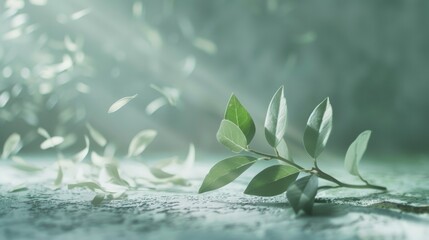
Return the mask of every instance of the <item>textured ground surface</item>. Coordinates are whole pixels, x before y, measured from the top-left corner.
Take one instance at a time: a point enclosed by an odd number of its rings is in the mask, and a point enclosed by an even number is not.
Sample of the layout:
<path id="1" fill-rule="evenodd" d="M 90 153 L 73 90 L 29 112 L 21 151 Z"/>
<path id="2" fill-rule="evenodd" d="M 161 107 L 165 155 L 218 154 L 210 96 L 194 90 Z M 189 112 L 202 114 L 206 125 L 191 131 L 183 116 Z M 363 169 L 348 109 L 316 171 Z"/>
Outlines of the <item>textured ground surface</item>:
<path id="1" fill-rule="evenodd" d="M 406 167 L 399 167 L 385 171 L 380 167 L 373 167 L 367 174 L 372 181 L 386 185 L 392 190 L 387 193 L 336 189 L 319 192 L 318 203 L 315 207 L 315 216 L 295 216 L 284 197 L 264 198 L 246 196 L 241 193 L 247 180 L 245 176 L 235 183 L 224 189 L 203 195 L 196 194 L 200 179 L 193 180 L 193 186 L 161 191 L 146 190 L 130 191 L 126 199 L 114 200 L 95 207 L 90 202 L 94 195 L 91 191 L 79 189 L 69 189 L 52 190 L 47 187 L 46 179 L 37 181 L 38 177 L 22 175 L 6 165 L 1 165 L 0 188 L 0 239 L 188 239 L 339 239 L 396 239 L 426 239 L 429 234 L 429 165 L 422 162 L 419 167 L 412 171 L 405 171 Z M 10 193 L 11 178 L 23 178 L 28 177 L 28 190 Z M 198 170 L 202 175 L 209 169 L 202 167 Z"/>

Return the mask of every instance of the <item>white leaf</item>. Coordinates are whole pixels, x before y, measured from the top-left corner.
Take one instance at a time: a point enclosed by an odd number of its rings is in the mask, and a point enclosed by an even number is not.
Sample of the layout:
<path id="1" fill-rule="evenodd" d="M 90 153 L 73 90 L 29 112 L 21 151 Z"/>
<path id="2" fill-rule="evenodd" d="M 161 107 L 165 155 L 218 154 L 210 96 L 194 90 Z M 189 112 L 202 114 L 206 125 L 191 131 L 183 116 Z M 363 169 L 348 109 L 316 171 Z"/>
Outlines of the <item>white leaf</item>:
<path id="1" fill-rule="evenodd" d="M 140 155 L 146 148 L 154 139 L 157 135 L 157 132 L 154 130 L 144 130 L 140 132 L 131 140 L 131 141 L 128 152 L 128 157 L 131 157 Z"/>
<path id="2" fill-rule="evenodd" d="M 160 97 L 161 98 L 158 98 L 149 103 L 146 108 L 146 112 L 148 115 L 152 115 L 154 113 L 162 107 L 166 105 L 167 103 L 167 102 L 164 98 Z"/>
<path id="3" fill-rule="evenodd" d="M 74 162 L 82 162 L 88 154 L 89 152 L 89 140 L 87 136 L 85 136 L 85 148 L 76 154 L 71 160 Z"/>
<path id="4" fill-rule="evenodd" d="M 116 165 L 112 164 L 106 164 L 102 169 L 100 172 L 99 179 L 100 183 L 110 183 L 115 185 L 124 186 L 128 187 L 129 186 L 128 182 L 123 179 L 120 177 L 118 169 Z"/>
<path id="5" fill-rule="evenodd" d="M 61 186 L 63 179 L 63 172 L 62 168 L 60 164 L 58 164 L 58 171 L 57 176 L 54 182 L 54 186 L 55 188 L 59 188 Z"/>
<path id="6" fill-rule="evenodd" d="M 12 187 L 9 191 L 11 193 L 24 191 L 28 190 L 28 189 L 25 183 L 21 183 L 21 184 L 16 185 Z"/>
<path id="7" fill-rule="evenodd" d="M 91 9 L 87 8 L 85 9 L 83 9 L 72 14 L 70 17 L 71 20 L 77 20 L 87 15 L 91 12 Z"/>
<path id="8" fill-rule="evenodd" d="M 45 140 L 45 141 L 41 143 L 40 147 L 43 151 L 44 150 L 55 147 L 59 145 L 64 142 L 64 138 L 60 136 L 54 136 L 50 138 Z"/>
<path id="9" fill-rule="evenodd" d="M 48 0 L 30 0 L 29 2 L 34 5 L 39 6 L 43 6 L 47 4 Z"/>
<path id="10" fill-rule="evenodd" d="M 103 147 L 107 144 L 107 141 L 102 134 L 97 131 L 93 126 L 88 123 L 87 122 L 86 126 L 88 130 L 90 135 L 95 142 L 99 145 Z"/>
<path id="11" fill-rule="evenodd" d="M 113 159 L 101 156 L 95 152 L 91 152 L 91 161 L 95 166 L 99 167 L 103 167 L 107 164 L 114 164 L 114 163 Z"/>
<path id="12" fill-rule="evenodd" d="M 50 134 L 48 133 L 46 129 L 42 128 L 38 128 L 37 131 L 39 134 L 47 139 L 48 139 L 50 138 Z"/>
<path id="13" fill-rule="evenodd" d="M 190 144 L 188 154 L 183 164 L 183 167 L 181 171 L 180 172 L 180 176 L 183 177 L 188 177 L 191 172 L 195 162 L 195 148 L 194 144 Z"/>
<path id="14" fill-rule="evenodd" d="M 22 158 L 15 156 L 11 158 L 14 163 L 12 166 L 20 170 L 28 172 L 35 172 L 43 170 L 43 168 L 41 168 L 29 163 Z"/>
<path id="15" fill-rule="evenodd" d="M 162 94 L 167 100 L 171 106 L 176 106 L 181 94 L 179 90 L 174 88 L 166 87 L 164 87 L 162 88 L 153 84 L 151 84 L 150 87 Z"/>
<path id="16" fill-rule="evenodd" d="M 130 96 L 124 97 L 118 100 L 111 105 L 108 111 L 108 113 L 112 113 L 117 111 L 128 103 L 138 95 L 136 94 L 132 96 Z"/>
<path id="17" fill-rule="evenodd" d="M 7 158 L 12 154 L 14 154 L 18 152 L 22 145 L 20 135 L 16 133 L 14 133 L 10 135 L 5 142 L 3 148 L 2 158 Z"/>

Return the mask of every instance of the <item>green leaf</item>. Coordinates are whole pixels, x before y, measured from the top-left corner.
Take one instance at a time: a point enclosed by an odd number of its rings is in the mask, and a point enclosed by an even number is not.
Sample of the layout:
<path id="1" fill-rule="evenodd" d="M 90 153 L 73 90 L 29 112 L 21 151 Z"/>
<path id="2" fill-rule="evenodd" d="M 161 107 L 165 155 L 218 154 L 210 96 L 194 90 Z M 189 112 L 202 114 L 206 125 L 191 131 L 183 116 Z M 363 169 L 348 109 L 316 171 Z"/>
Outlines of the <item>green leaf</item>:
<path id="1" fill-rule="evenodd" d="M 214 165 L 209 172 L 205 178 L 199 190 L 199 194 L 200 193 L 211 191 L 222 187 L 228 184 L 234 180 L 238 177 L 252 165 L 257 161 L 257 158 L 246 156 L 235 156 L 223 160 Z"/>
<path id="2" fill-rule="evenodd" d="M 5 142 L 3 148 L 2 158 L 7 158 L 11 155 L 17 153 L 21 147 L 22 146 L 20 134 L 14 133 L 10 135 Z"/>
<path id="3" fill-rule="evenodd" d="M 299 179 L 291 185 L 287 191 L 286 195 L 293 209 L 297 213 L 301 210 L 308 214 L 312 213 L 313 206 L 315 197 L 317 193 L 318 187 L 318 177 L 315 175 L 311 175 Z"/>
<path id="4" fill-rule="evenodd" d="M 128 103 L 138 95 L 136 94 L 132 96 L 130 96 L 124 97 L 118 100 L 111 105 L 108 111 L 109 114 L 117 111 L 127 104 Z"/>
<path id="5" fill-rule="evenodd" d="M 225 120 L 229 120 L 239 127 L 246 137 L 248 145 L 251 142 L 255 134 L 255 130 L 256 130 L 254 122 L 252 118 L 248 112 L 240 102 L 235 95 L 232 95 L 229 100 L 225 114 Z"/>
<path id="6" fill-rule="evenodd" d="M 277 146 L 276 149 L 280 157 L 284 158 L 288 160 L 293 161 L 292 157 L 291 156 L 290 152 L 285 140 L 283 138 Z"/>
<path id="7" fill-rule="evenodd" d="M 265 121 L 265 135 L 266 139 L 270 145 L 275 148 L 280 142 L 283 138 L 286 129 L 287 115 L 287 109 L 286 100 L 284 96 L 284 88 L 282 85 L 274 95 L 269 105 Z"/>
<path id="8" fill-rule="evenodd" d="M 283 193 L 288 189 L 289 185 L 295 181 L 299 174 L 299 170 L 293 167 L 284 165 L 275 165 L 265 169 L 256 175 L 251 181 L 247 187 L 244 193 L 246 194 L 260 196 L 274 196 Z"/>
<path id="9" fill-rule="evenodd" d="M 218 141 L 233 152 L 238 153 L 242 151 L 247 148 L 247 142 L 246 137 L 237 125 L 236 125 L 232 122 L 228 120 L 222 120 L 221 124 L 216 136 Z"/>
<path id="10" fill-rule="evenodd" d="M 317 158 L 324 149 L 325 147 L 332 129 L 332 108 L 330 104 L 329 98 L 327 98 L 319 104 L 313 111 L 308 119 L 307 126 L 304 133 L 304 144 L 307 151 L 313 158 Z"/>
<path id="11" fill-rule="evenodd" d="M 348 172 L 353 175 L 358 176 L 360 175 L 358 170 L 358 166 L 361 159 L 366 150 L 369 139 L 371 135 L 371 131 L 367 130 L 367 131 L 362 132 L 352 143 L 349 147 L 346 154 L 345 161 L 345 167 Z"/>
<path id="12" fill-rule="evenodd" d="M 146 148 L 149 144 L 153 142 L 153 141 L 157 135 L 157 132 L 154 130 L 144 130 L 140 132 L 131 140 L 128 151 L 128 157 L 132 157 L 140 155 Z"/>

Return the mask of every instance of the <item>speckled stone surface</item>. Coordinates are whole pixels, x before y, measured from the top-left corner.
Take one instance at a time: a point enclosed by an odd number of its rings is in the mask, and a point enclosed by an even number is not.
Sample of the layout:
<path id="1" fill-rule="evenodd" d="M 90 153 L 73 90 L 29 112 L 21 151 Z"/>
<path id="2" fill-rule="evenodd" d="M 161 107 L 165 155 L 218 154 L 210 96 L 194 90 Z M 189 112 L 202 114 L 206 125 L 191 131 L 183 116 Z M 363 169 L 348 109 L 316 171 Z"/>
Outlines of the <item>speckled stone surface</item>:
<path id="1" fill-rule="evenodd" d="M 295 215 L 283 195 L 271 198 L 265 198 L 246 196 L 242 192 L 250 175 L 246 175 L 224 189 L 201 195 L 196 194 L 203 175 L 209 170 L 207 165 L 198 169 L 199 176 L 191 181 L 192 185 L 188 187 L 175 187 L 157 191 L 146 189 L 128 192 L 128 198 L 109 201 L 98 206 L 92 206 L 91 201 L 95 194 L 85 189 L 68 189 L 64 187 L 58 190 L 48 189 L 50 174 L 46 179 L 36 176 L 27 177 L 28 190 L 11 193 L 11 178 L 21 178 L 25 176 L 6 165 L 1 165 L 0 190 L 0 239 L 7 239 L 132 239 L 313 239 L 426 239 L 429 234 L 429 177 L 427 164 L 422 168 L 416 169 L 412 174 L 406 173 L 398 174 L 404 169 L 400 167 L 379 174 L 384 169 L 375 167 L 367 174 L 371 180 L 382 183 L 392 190 L 386 193 L 379 193 L 375 191 L 360 191 L 345 189 L 336 189 L 319 192 L 313 216 Z"/>

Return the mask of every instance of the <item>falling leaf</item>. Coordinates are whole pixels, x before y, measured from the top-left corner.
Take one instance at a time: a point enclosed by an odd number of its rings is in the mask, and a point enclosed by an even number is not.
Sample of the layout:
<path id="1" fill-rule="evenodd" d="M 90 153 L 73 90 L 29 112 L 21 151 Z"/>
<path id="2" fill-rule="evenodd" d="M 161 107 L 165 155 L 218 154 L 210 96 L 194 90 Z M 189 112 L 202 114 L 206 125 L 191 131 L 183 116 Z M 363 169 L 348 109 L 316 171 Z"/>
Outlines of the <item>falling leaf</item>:
<path id="1" fill-rule="evenodd" d="M 38 128 L 37 130 L 38 134 L 39 134 L 47 139 L 48 139 L 50 138 L 50 134 L 48 133 L 46 129 L 42 128 Z"/>
<path id="2" fill-rule="evenodd" d="M 83 161 L 88 154 L 89 152 L 89 140 L 87 136 L 85 136 L 85 148 L 76 154 L 71 160 L 74 162 L 78 163 Z"/>
<path id="3" fill-rule="evenodd" d="M 43 151 L 44 150 L 55 147 L 59 145 L 64 142 L 64 138 L 60 136 L 54 136 L 52 137 L 47 139 L 43 142 L 41 143 L 40 147 Z"/>
<path id="4" fill-rule="evenodd" d="M 88 85 L 81 82 L 78 82 L 76 85 L 76 90 L 82 93 L 86 94 L 90 93 L 90 87 Z"/>
<path id="5" fill-rule="evenodd" d="M 195 148 L 194 144 L 190 144 L 188 154 L 183 164 L 183 168 L 181 169 L 180 176 L 183 177 L 188 177 L 190 174 L 195 162 Z"/>
<path id="6" fill-rule="evenodd" d="M 62 168 L 60 164 L 58 164 L 58 171 L 57 176 L 54 182 L 54 187 L 56 188 L 60 188 L 61 185 L 63 180 L 63 172 Z"/>
<path id="7" fill-rule="evenodd" d="M 2 158 L 6 159 L 7 158 L 12 154 L 13 154 L 17 153 L 22 146 L 20 134 L 14 133 L 10 135 L 5 142 L 3 148 Z"/>
<path id="8" fill-rule="evenodd" d="M 22 34 L 22 30 L 21 28 L 17 28 L 12 30 L 8 32 L 7 32 L 3 35 L 3 39 L 6 40 L 12 40 L 17 38 L 21 36 Z"/>
<path id="9" fill-rule="evenodd" d="M 135 95 L 122 98 L 113 103 L 110 107 L 108 111 L 108 113 L 112 113 L 117 111 L 127 104 L 128 103 L 138 95 L 136 93 Z"/>
<path id="10" fill-rule="evenodd" d="M 43 6 L 47 4 L 48 0 L 30 0 L 29 2 L 34 5 L 39 6 Z"/>
<path id="11" fill-rule="evenodd" d="M 70 15 L 70 19 L 72 20 L 76 20 L 80 19 L 85 16 L 89 14 L 91 11 L 91 9 L 87 8 L 85 9 L 83 9 L 74 13 Z"/>
<path id="12" fill-rule="evenodd" d="M 132 10 L 133 16 L 139 18 L 142 16 L 143 12 L 143 6 L 142 2 L 138 1 L 137 1 L 133 3 Z"/>
<path id="13" fill-rule="evenodd" d="M 190 56 L 186 58 L 185 61 L 184 65 L 183 70 L 188 77 L 195 69 L 196 65 L 196 58 L 194 56 Z"/>
<path id="14" fill-rule="evenodd" d="M 217 48 L 216 44 L 211 41 L 207 39 L 201 38 L 196 38 L 193 43 L 195 47 L 196 47 L 204 51 L 209 54 L 214 54 L 217 52 Z"/>
<path id="15" fill-rule="evenodd" d="M 2 108 L 9 102 L 10 96 L 9 92 L 5 91 L 1 93 L 0 96 L 0 108 Z"/>
<path id="16" fill-rule="evenodd" d="M 112 164 L 114 163 L 112 159 L 101 156 L 95 152 L 91 152 L 91 161 L 95 166 L 99 167 L 103 167 L 107 164 Z"/>
<path id="17" fill-rule="evenodd" d="M 74 43 L 71 39 L 68 35 L 66 37 L 65 35 L 64 41 L 64 45 L 67 50 L 71 52 L 76 52 L 78 50 L 78 46 L 75 42 Z"/>
<path id="18" fill-rule="evenodd" d="M 151 84 L 150 87 L 162 94 L 167 100 L 171 106 L 176 106 L 180 96 L 180 92 L 178 89 L 166 87 L 162 88 L 154 84 Z"/>
<path id="19" fill-rule="evenodd" d="M 128 157 L 132 157 L 140 155 L 146 148 L 154 139 L 157 135 L 157 132 L 154 130 L 144 130 L 140 132 L 139 132 L 131 141 L 128 152 Z"/>
<path id="20" fill-rule="evenodd" d="M 164 98 L 160 97 L 162 98 L 158 98 L 149 103 L 146 108 L 146 112 L 148 115 L 152 115 L 154 113 L 162 107 L 166 105 L 167 103 L 167 102 Z"/>
<path id="21" fill-rule="evenodd" d="M 101 169 L 99 177 L 100 183 L 110 183 L 116 185 L 124 186 L 128 187 L 129 186 L 128 182 L 123 179 L 119 174 L 119 172 L 117 166 L 113 164 L 107 164 Z"/>
<path id="22" fill-rule="evenodd" d="M 32 164 L 29 163 L 22 158 L 20 157 L 15 156 L 13 157 L 12 158 L 13 164 L 12 166 L 20 170 L 28 172 L 37 172 L 43 170 L 43 168 L 41 168 Z"/>
<path id="23" fill-rule="evenodd" d="M 86 126 L 88 130 L 90 135 L 95 142 L 99 145 L 103 147 L 107 144 L 107 141 L 102 134 L 97 131 L 93 126 L 88 123 L 87 122 Z"/>

